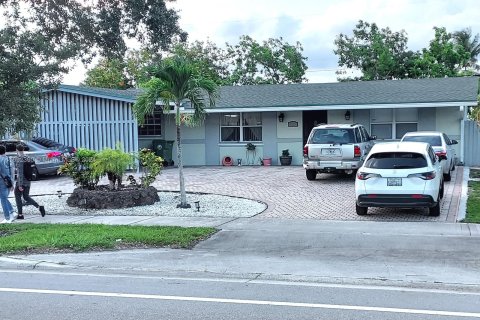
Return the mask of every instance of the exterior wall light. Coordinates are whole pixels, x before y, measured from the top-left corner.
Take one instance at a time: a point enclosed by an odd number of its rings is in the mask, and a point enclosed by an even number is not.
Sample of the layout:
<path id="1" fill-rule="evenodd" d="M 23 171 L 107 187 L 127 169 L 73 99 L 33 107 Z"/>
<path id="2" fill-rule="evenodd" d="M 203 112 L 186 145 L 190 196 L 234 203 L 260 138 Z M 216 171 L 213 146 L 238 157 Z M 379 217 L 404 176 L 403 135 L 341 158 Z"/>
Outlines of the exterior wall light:
<path id="1" fill-rule="evenodd" d="M 279 122 L 283 122 L 285 117 L 284 113 L 280 113 L 278 117 L 279 121 Z"/>
<path id="2" fill-rule="evenodd" d="M 199 202 L 201 201 L 196 201 L 194 202 L 195 206 L 195 207 L 197 210 L 198 212 L 200 209 L 200 203 Z"/>
<path id="3" fill-rule="evenodd" d="M 351 114 L 349 110 L 348 109 L 345 113 L 345 120 L 350 120 Z"/>

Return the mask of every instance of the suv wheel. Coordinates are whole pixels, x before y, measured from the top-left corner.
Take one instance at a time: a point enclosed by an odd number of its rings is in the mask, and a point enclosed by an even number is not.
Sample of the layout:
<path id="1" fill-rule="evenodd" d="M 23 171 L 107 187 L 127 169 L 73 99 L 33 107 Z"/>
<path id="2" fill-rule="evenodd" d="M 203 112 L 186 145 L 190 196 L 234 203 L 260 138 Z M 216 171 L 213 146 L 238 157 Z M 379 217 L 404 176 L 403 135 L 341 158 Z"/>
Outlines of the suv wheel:
<path id="1" fill-rule="evenodd" d="M 439 194 L 436 205 L 433 207 L 429 208 L 429 216 L 439 216 L 440 214 L 440 194 Z"/>
<path id="2" fill-rule="evenodd" d="M 317 171 L 313 169 L 308 169 L 307 168 L 306 173 L 307 180 L 311 181 L 316 179 Z"/>
<path id="3" fill-rule="evenodd" d="M 364 216 L 362 215 L 366 215 L 368 211 L 368 207 L 361 207 L 356 204 L 356 211 L 357 215 Z"/>

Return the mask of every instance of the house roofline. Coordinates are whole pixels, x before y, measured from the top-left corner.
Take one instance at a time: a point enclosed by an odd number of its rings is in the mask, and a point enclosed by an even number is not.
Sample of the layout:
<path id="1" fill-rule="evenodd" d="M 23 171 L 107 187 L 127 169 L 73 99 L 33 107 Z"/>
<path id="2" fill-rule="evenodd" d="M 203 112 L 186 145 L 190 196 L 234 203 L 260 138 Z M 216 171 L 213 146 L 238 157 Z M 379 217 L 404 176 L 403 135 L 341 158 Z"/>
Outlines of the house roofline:
<path id="1" fill-rule="evenodd" d="M 473 106 L 477 105 L 478 101 L 460 101 L 456 102 L 428 103 L 412 103 L 390 104 L 372 104 L 360 105 L 356 104 L 352 105 L 322 105 L 300 106 L 288 106 L 256 107 L 240 107 L 224 108 L 226 107 L 218 108 L 209 108 L 205 109 L 206 113 L 244 112 L 255 112 L 276 111 L 278 112 L 295 111 L 324 110 L 342 110 L 349 109 L 353 110 L 366 109 L 400 108 L 416 108 L 439 107 L 450 107 Z"/>
<path id="2" fill-rule="evenodd" d="M 51 89 L 45 91 L 58 91 L 77 94 L 85 95 L 94 97 L 121 101 L 125 102 L 134 103 L 136 102 L 136 99 L 123 96 L 121 96 L 113 94 L 109 95 L 97 93 L 93 92 L 89 90 L 85 90 L 81 89 L 83 87 L 75 87 L 77 88 L 68 87 L 64 85 L 61 85 L 57 88 Z"/>

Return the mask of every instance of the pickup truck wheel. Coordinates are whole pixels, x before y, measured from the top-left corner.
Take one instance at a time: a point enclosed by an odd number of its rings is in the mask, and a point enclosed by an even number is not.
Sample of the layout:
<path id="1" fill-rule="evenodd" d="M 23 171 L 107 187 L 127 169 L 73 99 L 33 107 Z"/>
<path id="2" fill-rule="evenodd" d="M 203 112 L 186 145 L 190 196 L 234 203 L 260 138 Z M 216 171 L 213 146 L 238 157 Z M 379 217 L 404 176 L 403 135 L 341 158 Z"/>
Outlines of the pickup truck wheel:
<path id="1" fill-rule="evenodd" d="M 307 180 L 311 181 L 316 179 L 317 171 L 312 169 L 308 169 L 307 168 L 306 173 Z"/>
<path id="2" fill-rule="evenodd" d="M 368 211 L 368 207 L 361 207 L 356 204 L 356 211 L 357 215 L 364 216 L 362 215 L 366 215 Z"/>
<path id="3" fill-rule="evenodd" d="M 429 216 L 439 216 L 440 214 L 440 196 L 439 194 L 436 205 L 433 207 L 429 208 Z"/>

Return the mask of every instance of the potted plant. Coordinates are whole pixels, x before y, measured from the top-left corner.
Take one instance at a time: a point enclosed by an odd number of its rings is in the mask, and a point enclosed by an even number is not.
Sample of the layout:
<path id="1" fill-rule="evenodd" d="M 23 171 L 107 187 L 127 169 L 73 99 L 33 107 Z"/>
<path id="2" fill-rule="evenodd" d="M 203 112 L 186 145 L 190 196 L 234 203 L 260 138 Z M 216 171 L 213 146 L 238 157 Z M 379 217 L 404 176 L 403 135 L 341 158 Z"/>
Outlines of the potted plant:
<path id="1" fill-rule="evenodd" d="M 292 165 L 291 164 L 292 160 L 292 156 L 290 154 L 288 149 L 284 149 L 286 150 L 282 150 L 282 155 L 278 158 L 280 158 L 280 162 L 282 166 Z"/>

